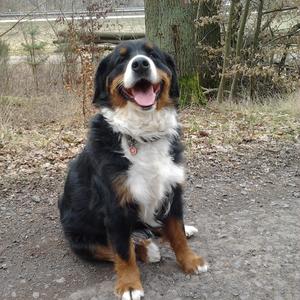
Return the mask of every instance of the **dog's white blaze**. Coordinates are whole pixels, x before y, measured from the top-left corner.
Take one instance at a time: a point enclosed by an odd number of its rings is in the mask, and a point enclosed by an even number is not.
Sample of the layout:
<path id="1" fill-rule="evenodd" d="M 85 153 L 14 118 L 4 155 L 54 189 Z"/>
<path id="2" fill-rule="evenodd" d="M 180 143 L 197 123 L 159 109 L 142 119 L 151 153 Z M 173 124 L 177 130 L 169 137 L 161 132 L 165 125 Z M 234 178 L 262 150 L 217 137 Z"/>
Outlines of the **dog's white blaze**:
<path id="1" fill-rule="evenodd" d="M 123 108 L 118 108 L 114 111 L 106 108 L 102 110 L 103 115 L 111 125 L 115 131 L 130 135 L 136 140 L 141 141 L 140 137 L 161 137 L 157 141 L 145 143 L 141 142 L 137 144 L 137 155 L 132 155 L 129 150 L 129 146 L 125 137 L 122 140 L 122 146 L 125 156 L 132 164 L 128 171 L 128 175 L 127 184 L 134 198 L 138 203 L 140 207 L 140 218 L 146 223 L 153 226 L 157 225 L 154 219 L 156 210 L 160 208 L 164 200 L 167 193 L 171 191 L 172 187 L 184 183 L 184 171 L 183 166 L 174 163 L 169 153 L 172 137 L 177 135 L 176 129 L 178 126 L 175 109 L 164 109 L 160 111 L 155 110 L 148 112 L 139 111 L 134 104 L 129 103 Z"/>
<path id="2" fill-rule="evenodd" d="M 126 68 L 124 75 L 124 87 L 127 88 L 132 88 L 135 82 L 135 74 L 133 70 L 132 69 L 132 64 L 134 60 L 138 58 L 142 58 L 148 61 L 150 68 L 149 81 L 153 84 L 157 83 L 161 80 L 160 79 L 158 75 L 157 69 L 153 61 L 148 57 L 147 56 L 138 54 L 131 59 L 130 60 L 127 65 Z"/>

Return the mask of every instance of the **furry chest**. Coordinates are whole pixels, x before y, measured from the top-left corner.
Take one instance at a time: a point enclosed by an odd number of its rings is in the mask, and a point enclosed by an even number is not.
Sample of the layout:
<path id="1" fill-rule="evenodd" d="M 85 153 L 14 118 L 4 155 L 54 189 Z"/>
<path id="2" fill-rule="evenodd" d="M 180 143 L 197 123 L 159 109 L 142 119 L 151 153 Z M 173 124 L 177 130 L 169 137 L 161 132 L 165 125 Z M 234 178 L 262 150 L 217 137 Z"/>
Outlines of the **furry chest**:
<path id="1" fill-rule="evenodd" d="M 169 153 L 170 143 L 168 139 L 162 139 L 154 142 L 146 143 L 139 143 L 137 146 L 137 152 L 134 156 L 130 151 L 127 141 L 123 139 L 122 144 L 125 156 L 130 160 L 131 165 L 127 173 L 127 185 L 134 199 L 138 204 L 140 208 L 140 218 L 146 223 L 150 225 L 155 225 L 154 217 L 156 213 L 161 207 L 167 194 L 171 192 L 172 188 L 178 184 L 182 184 L 184 180 L 184 171 L 182 166 L 174 163 L 170 154 Z"/>

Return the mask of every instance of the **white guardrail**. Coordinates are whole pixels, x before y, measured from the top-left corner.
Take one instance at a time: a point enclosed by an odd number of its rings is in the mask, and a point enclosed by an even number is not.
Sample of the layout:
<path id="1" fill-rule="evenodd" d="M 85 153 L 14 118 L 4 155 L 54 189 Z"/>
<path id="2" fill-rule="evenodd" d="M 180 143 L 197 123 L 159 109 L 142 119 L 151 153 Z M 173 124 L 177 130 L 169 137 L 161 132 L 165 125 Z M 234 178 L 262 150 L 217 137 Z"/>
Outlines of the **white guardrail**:
<path id="1" fill-rule="evenodd" d="M 35 12 L 28 14 L 28 12 L 16 13 L 9 13 L 11 12 L 4 13 L 0 13 L 0 19 L 12 19 L 16 18 L 17 19 L 22 17 L 27 14 L 27 18 L 34 19 L 34 18 L 49 17 L 58 17 L 64 15 L 65 17 L 78 16 L 76 17 L 83 16 L 87 16 L 91 13 L 88 11 L 73 11 L 66 12 L 56 11 L 53 11 L 49 12 Z M 102 13 L 108 16 L 122 16 L 127 15 L 125 16 L 136 15 L 144 15 L 144 9 L 143 7 L 139 8 L 135 7 L 136 8 L 123 8 L 115 9 L 111 12 L 99 11 L 92 12 L 93 16 L 96 13 Z"/>

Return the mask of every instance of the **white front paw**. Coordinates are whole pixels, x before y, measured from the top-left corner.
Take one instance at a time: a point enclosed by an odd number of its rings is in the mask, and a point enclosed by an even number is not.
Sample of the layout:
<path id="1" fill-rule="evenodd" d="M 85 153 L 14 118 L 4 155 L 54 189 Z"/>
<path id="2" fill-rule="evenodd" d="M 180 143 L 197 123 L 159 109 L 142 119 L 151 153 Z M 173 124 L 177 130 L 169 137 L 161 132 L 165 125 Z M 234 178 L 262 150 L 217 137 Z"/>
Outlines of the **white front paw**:
<path id="1" fill-rule="evenodd" d="M 208 271 L 208 266 L 205 262 L 205 264 L 201 266 L 198 266 L 196 271 L 194 272 L 197 274 L 203 273 Z"/>
<path id="2" fill-rule="evenodd" d="M 196 227 L 188 225 L 184 225 L 184 226 L 186 237 L 188 237 L 188 238 L 192 236 L 196 233 L 198 233 L 198 229 Z"/>
<path id="3" fill-rule="evenodd" d="M 131 291 L 127 291 L 121 296 L 121 300 L 141 300 L 142 297 L 144 297 L 144 291 L 140 290 L 133 290 Z"/>

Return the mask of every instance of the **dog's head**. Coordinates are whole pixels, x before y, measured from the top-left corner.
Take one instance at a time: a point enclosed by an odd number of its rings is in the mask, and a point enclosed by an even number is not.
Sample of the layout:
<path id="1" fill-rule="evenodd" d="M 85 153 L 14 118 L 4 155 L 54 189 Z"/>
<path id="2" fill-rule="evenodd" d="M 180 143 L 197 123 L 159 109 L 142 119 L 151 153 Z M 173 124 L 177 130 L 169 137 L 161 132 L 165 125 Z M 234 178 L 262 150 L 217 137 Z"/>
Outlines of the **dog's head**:
<path id="1" fill-rule="evenodd" d="M 136 108 L 142 111 L 152 111 L 155 109 L 159 110 L 165 107 L 176 106 L 179 95 L 179 90 L 174 62 L 170 55 L 166 54 L 153 44 L 144 40 L 138 40 L 134 41 L 127 41 L 118 45 L 115 50 L 102 60 L 97 70 L 95 80 L 95 92 L 93 102 L 96 106 L 103 107 L 108 107 L 113 109 L 125 107 L 129 102 L 134 104 Z"/>

